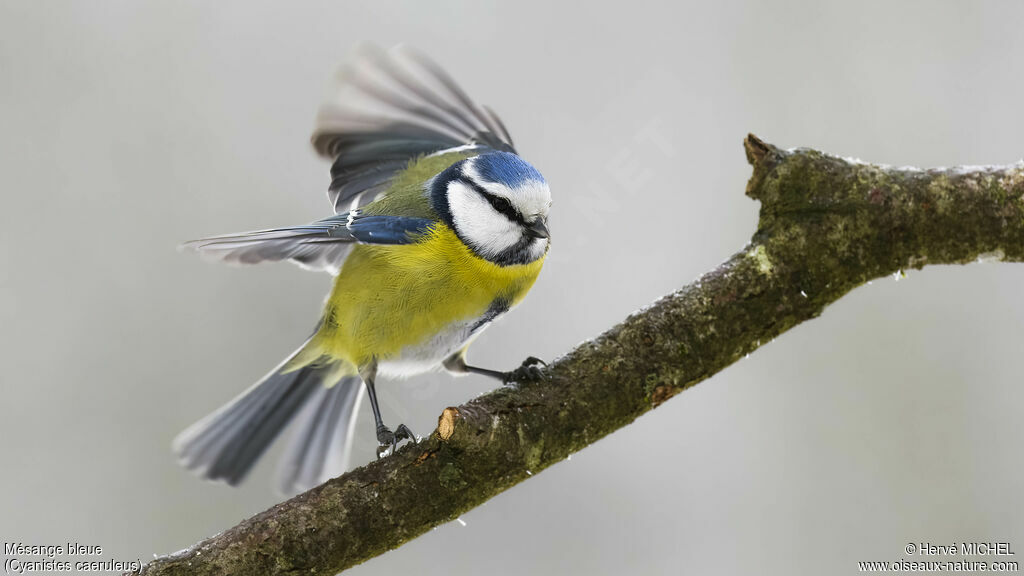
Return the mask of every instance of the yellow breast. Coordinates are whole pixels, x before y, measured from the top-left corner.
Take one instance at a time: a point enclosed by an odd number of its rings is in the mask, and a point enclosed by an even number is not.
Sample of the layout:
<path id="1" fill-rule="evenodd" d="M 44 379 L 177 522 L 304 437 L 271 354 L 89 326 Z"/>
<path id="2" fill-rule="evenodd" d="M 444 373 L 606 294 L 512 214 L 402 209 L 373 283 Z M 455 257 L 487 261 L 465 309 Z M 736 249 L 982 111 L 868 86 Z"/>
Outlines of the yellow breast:
<path id="1" fill-rule="evenodd" d="M 323 323 L 311 343 L 322 352 L 346 361 L 355 369 L 373 359 L 384 360 L 395 357 L 404 349 L 422 345 L 454 323 L 480 318 L 496 300 L 504 300 L 510 307 L 519 303 L 534 283 L 543 265 L 544 257 L 525 265 L 500 266 L 478 257 L 444 224 L 436 223 L 421 242 L 402 245 L 356 245 L 343 265 L 325 307 Z"/>

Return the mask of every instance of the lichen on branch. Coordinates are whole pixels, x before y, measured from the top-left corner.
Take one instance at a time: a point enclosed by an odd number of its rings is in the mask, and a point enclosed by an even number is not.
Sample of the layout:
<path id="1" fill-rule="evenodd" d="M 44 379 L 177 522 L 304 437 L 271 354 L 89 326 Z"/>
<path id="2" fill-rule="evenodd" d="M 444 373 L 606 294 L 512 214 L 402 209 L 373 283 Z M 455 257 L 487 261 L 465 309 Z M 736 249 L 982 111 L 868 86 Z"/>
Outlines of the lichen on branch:
<path id="1" fill-rule="evenodd" d="M 358 468 L 257 515 L 180 553 L 155 559 L 140 570 L 145 575 L 280 574 L 331 575 L 380 554 L 448 521 L 625 425 L 689 387 L 709 377 L 799 323 L 818 316 L 828 304 L 871 279 L 933 264 L 963 264 L 982 258 L 1018 262 L 1024 260 L 1024 161 L 1013 165 L 924 170 L 878 166 L 806 149 L 783 151 L 751 135 L 744 142 L 753 173 L 745 193 L 761 203 L 759 226 L 748 245 L 693 283 L 666 296 L 551 363 L 541 380 L 499 389 L 441 413 L 438 430 L 418 444 L 405 446 L 392 456 Z"/>

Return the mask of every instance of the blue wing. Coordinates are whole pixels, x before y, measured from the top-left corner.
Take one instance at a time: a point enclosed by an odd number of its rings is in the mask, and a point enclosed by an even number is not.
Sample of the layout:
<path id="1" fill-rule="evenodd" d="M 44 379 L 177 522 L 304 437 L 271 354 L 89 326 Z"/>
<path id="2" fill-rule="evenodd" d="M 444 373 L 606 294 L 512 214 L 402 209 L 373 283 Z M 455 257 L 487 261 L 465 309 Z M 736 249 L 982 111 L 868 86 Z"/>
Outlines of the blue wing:
<path id="1" fill-rule="evenodd" d="M 368 47 L 340 74 L 337 96 L 321 108 L 312 141 L 319 154 L 333 160 L 329 198 L 337 213 L 355 209 L 371 201 L 389 186 L 393 178 L 415 158 L 454 148 L 490 149 L 514 152 L 512 138 L 497 115 L 490 109 L 476 105 L 446 72 L 424 56 L 408 48 L 399 47 L 386 52 Z"/>
<path id="2" fill-rule="evenodd" d="M 361 243 L 374 244 L 408 244 L 416 241 L 427 232 L 429 227 L 434 221 L 430 219 L 377 215 L 371 216 L 356 216 L 351 218 L 347 228 L 352 237 Z"/>
<path id="3" fill-rule="evenodd" d="M 434 221 L 430 219 L 382 215 L 365 215 L 355 212 L 341 214 L 306 225 L 279 228 L 211 237 L 189 242 L 184 245 L 212 258 L 235 264 L 252 264 L 270 261 L 290 260 L 307 269 L 328 271 L 336 275 L 353 244 L 407 244 L 415 242 L 426 232 Z"/>

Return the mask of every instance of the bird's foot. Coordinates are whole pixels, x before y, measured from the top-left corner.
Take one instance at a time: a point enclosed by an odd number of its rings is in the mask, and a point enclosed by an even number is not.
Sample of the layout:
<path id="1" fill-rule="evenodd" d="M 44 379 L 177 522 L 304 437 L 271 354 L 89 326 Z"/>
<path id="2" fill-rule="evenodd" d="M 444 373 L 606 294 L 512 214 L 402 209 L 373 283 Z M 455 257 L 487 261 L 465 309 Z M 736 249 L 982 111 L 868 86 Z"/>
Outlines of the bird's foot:
<path id="1" fill-rule="evenodd" d="M 503 373 L 502 378 L 503 383 L 507 384 L 515 382 L 520 383 L 539 380 L 543 378 L 544 374 L 542 366 L 546 367 L 547 363 L 540 359 L 529 355 L 522 363 L 519 367 L 511 371 Z"/>
<path id="2" fill-rule="evenodd" d="M 377 456 L 380 458 L 392 454 L 397 448 L 399 443 L 403 440 L 409 440 L 415 443 L 419 442 L 417 437 L 405 424 L 401 424 L 393 431 L 383 425 L 379 425 L 376 432 L 379 445 L 377 449 Z"/>

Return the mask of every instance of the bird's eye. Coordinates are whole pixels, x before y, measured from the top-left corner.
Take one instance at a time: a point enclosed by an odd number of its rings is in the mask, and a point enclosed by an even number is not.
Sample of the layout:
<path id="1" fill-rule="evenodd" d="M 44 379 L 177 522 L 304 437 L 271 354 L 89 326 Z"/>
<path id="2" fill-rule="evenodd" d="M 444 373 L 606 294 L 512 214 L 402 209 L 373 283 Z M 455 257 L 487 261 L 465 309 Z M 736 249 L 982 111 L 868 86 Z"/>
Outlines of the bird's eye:
<path id="1" fill-rule="evenodd" d="M 522 222 L 522 217 L 507 198 L 488 193 L 486 193 L 485 197 L 494 209 L 508 217 L 511 220 L 515 222 Z"/>
<path id="2" fill-rule="evenodd" d="M 500 212 L 506 212 L 512 209 L 511 203 L 507 199 L 500 197 L 496 197 L 493 203 L 494 207 Z"/>

